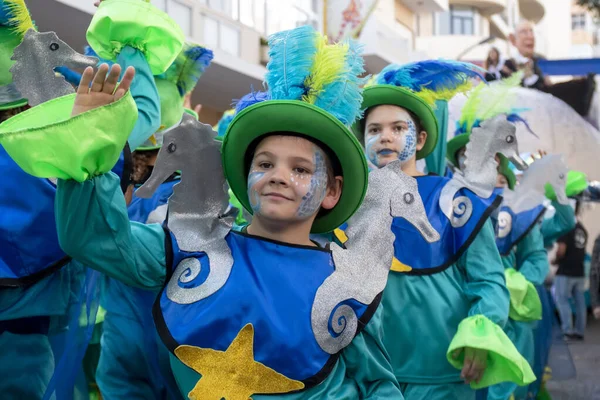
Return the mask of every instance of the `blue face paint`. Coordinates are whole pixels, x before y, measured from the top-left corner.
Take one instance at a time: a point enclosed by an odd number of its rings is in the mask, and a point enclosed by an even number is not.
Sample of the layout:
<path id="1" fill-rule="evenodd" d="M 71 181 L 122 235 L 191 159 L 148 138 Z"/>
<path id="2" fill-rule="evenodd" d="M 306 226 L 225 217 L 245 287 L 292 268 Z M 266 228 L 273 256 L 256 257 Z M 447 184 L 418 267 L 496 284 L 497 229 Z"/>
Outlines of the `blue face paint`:
<path id="1" fill-rule="evenodd" d="M 261 205 L 260 195 L 254 187 L 264 176 L 266 174 L 263 172 L 250 172 L 248 179 L 248 194 L 251 207 L 255 214 L 259 212 Z"/>
<path id="2" fill-rule="evenodd" d="M 320 208 L 324 198 L 325 198 L 327 186 L 327 169 L 325 161 L 325 156 L 322 150 L 315 148 L 314 151 L 314 158 L 315 170 L 311 179 L 307 192 L 303 197 L 298 209 L 297 214 L 298 217 L 303 218 L 309 217 L 315 214 Z"/>
<path id="3" fill-rule="evenodd" d="M 404 142 L 398 157 L 401 162 L 407 161 L 413 157 L 416 153 L 417 137 L 416 127 L 413 121 L 409 120 L 408 119 L 407 124 L 408 128 L 402 136 Z"/>

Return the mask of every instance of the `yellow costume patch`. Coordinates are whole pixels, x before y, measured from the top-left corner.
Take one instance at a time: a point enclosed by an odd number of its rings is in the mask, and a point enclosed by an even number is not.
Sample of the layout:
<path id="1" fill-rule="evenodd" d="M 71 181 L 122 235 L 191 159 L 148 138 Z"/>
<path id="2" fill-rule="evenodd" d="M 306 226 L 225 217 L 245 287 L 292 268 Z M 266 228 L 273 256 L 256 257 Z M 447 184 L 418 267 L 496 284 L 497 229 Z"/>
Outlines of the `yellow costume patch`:
<path id="1" fill-rule="evenodd" d="M 392 263 L 391 270 L 397 272 L 407 272 L 412 271 L 412 267 L 409 266 L 404 264 L 394 257 Z"/>
<path id="2" fill-rule="evenodd" d="M 190 400 L 247 400 L 254 394 L 281 394 L 299 390 L 304 388 L 304 383 L 293 380 L 254 360 L 253 348 L 254 330 L 252 324 L 247 324 L 238 334 L 225 352 L 184 345 L 177 347 L 175 351 L 176 356 L 186 365 L 203 376 L 188 395 Z"/>

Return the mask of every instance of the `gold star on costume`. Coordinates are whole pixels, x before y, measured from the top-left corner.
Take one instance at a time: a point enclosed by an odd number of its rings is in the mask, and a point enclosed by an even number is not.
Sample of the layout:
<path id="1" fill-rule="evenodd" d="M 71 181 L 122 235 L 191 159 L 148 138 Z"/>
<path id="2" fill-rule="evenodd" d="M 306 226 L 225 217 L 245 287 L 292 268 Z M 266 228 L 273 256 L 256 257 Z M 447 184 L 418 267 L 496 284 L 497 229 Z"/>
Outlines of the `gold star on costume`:
<path id="1" fill-rule="evenodd" d="M 175 351 L 176 356 L 185 364 L 203 376 L 188 395 L 191 400 L 220 400 L 224 398 L 228 400 L 248 400 L 252 394 L 280 394 L 299 390 L 304 388 L 304 383 L 293 380 L 254 360 L 253 348 L 254 330 L 252 324 L 247 324 L 238 334 L 225 352 L 184 345 L 177 347 Z"/>
<path id="2" fill-rule="evenodd" d="M 391 270 L 397 272 L 408 272 L 412 270 L 412 267 L 409 266 L 400 262 L 395 256 L 392 263 Z"/>

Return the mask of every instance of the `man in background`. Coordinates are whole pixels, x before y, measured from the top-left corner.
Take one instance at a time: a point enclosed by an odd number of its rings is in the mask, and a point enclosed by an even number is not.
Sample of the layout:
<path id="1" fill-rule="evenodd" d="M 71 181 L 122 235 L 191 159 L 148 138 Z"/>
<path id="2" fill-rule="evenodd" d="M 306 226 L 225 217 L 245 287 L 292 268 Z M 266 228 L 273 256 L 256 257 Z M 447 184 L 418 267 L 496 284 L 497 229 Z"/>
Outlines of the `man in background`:
<path id="1" fill-rule="evenodd" d="M 558 249 L 556 254 L 556 258 L 553 263 L 558 265 L 558 270 L 555 279 L 556 302 L 561 320 L 561 326 L 565 339 L 570 340 L 583 340 L 585 332 L 587 310 L 584 295 L 585 274 L 584 269 L 584 264 L 588 233 L 579 220 L 580 204 L 578 201 L 575 208 L 577 219 L 576 227 L 570 232 L 558 240 Z M 576 319 L 575 328 L 573 326 L 571 306 L 568 300 L 572 297 L 575 303 Z"/>
<path id="2" fill-rule="evenodd" d="M 529 21 L 523 20 L 517 25 L 513 34 L 509 37 L 511 44 L 517 48 L 518 54 L 512 59 L 506 60 L 505 67 L 510 70 L 515 71 L 524 70 L 524 78 L 522 84 L 524 87 L 544 90 L 551 85 L 549 78 L 544 76 L 538 64 L 539 60 L 544 59 L 540 56 L 535 54 L 535 40 L 534 25 Z"/>

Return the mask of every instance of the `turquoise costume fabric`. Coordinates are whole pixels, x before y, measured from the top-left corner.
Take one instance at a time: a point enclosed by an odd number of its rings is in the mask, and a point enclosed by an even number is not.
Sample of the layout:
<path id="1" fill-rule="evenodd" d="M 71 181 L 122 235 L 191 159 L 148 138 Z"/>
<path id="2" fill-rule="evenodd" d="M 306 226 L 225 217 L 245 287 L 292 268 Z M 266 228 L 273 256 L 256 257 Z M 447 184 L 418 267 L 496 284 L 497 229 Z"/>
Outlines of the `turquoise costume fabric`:
<path id="1" fill-rule="evenodd" d="M 544 239 L 544 247 L 549 248 L 562 236 L 574 229 L 576 224 L 576 221 L 574 209 L 569 205 L 562 205 L 555 200 L 551 203 L 555 210 L 555 214 L 551 218 L 547 218 L 542 221 L 541 231 Z"/>
<path id="2" fill-rule="evenodd" d="M 502 258 L 505 268 L 514 268 L 524 275 L 526 279 L 535 285 L 542 285 L 549 269 L 546 250 L 544 248 L 540 224 L 536 224 L 529 232 L 508 255 Z M 533 332 L 536 322 L 520 322 L 510 319 L 504 330 L 518 350 L 533 368 L 534 362 L 534 336 Z M 528 386 L 519 387 L 515 384 L 509 382 L 489 387 L 488 400 L 503 400 L 509 398 L 512 393 L 516 400 L 522 400 L 527 398 Z"/>
<path id="3" fill-rule="evenodd" d="M 445 176 L 447 162 L 446 159 L 447 139 L 448 121 L 449 116 L 448 103 L 446 100 L 436 100 L 434 112 L 437 120 L 438 120 L 438 135 L 437 144 L 433 151 L 425 159 L 428 173 L 433 173 L 441 176 Z"/>
<path id="4" fill-rule="evenodd" d="M 57 195 L 57 225 L 61 244 L 67 253 L 94 268 L 133 286 L 155 290 L 163 287 L 167 276 L 165 232 L 161 226 L 156 224 L 145 225 L 129 221 L 123 197 L 120 192 L 116 175 L 109 173 L 81 183 L 59 180 Z M 377 313 L 373 319 L 348 347 L 344 349 L 329 375 L 322 384 L 306 391 L 294 394 L 268 396 L 268 399 L 332 399 L 345 398 L 402 399 L 381 342 L 382 338 Z M 182 394 L 187 395 L 191 383 L 182 371 L 183 364 L 172 361 L 172 366 Z M 91 223 L 96 227 L 93 233 L 86 228 Z M 82 214 L 90 217 L 86 222 L 82 218 Z M 191 378 L 194 385 L 198 380 Z M 264 397 L 255 395 L 256 400 Z"/>
<path id="5" fill-rule="evenodd" d="M 10 345 L 26 347 L 32 350 L 20 352 L 18 358 L 14 352 L 1 352 L 0 357 L 0 365 L 11 369 L 3 376 L 14 376 L 16 380 L 0 379 L 0 393 L 15 393 L 15 399 L 39 399 L 43 397 L 55 367 L 65 357 L 63 362 L 75 362 L 78 356 L 71 354 L 63 354 L 63 350 L 80 352 L 85 351 L 86 343 L 81 342 L 76 350 L 63 342 L 73 337 L 66 335 L 66 329 L 79 319 L 83 299 L 81 293 L 87 293 L 88 288 L 83 288 L 86 274 L 85 268 L 79 262 L 71 261 L 54 273 L 38 281 L 33 285 L 21 288 L 0 288 L 0 341 L 5 349 Z M 152 89 L 154 80 L 142 53 L 132 48 L 124 48 L 117 61 L 125 68 L 131 66 L 136 67 L 136 76 L 131 91 L 139 109 L 139 117 L 131 137 L 137 142 L 143 136 L 158 129 L 160 122 L 160 105 L 156 91 Z M 42 317 L 48 319 L 48 327 L 40 333 L 29 334 L 29 317 Z M 62 386 L 63 376 L 73 373 L 66 368 L 60 372 L 57 368 L 53 385 Z M 19 387 L 27 393 L 10 392 L 12 387 Z M 54 226 L 37 226 L 37 229 L 55 229 Z M 34 376 L 39 376 L 39 384 L 34 384 Z M 82 340 L 89 339 L 84 330 Z M 26 179 L 37 179 L 27 175 Z M 13 194 L 22 195 L 18 190 Z M 94 324 L 91 319 L 87 324 Z M 39 366 L 37 370 L 31 366 Z M 95 314 L 90 316 L 95 319 Z"/>
<path id="6" fill-rule="evenodd" d="M 175 398 L 177 392 L 174 379 L 171 374 L 168 351 L 157 335 L 152 316 L 152 306 L 159 292 L 145 290 L 128 286 L 112 278 L 105 278 L 101 302 L 106 312 L 101 343 L 101 352 L 96 377 L 100 391 L 105 400 L 129 398 L 158 399 Z M 143 199 L 134 194 L 128 209 L 129 220 L 143 223 L 157 222 L 162 223 L 167 202 L 173 191 L 173 187 L 179 180 L 179 176 L 174 176 L 160 186 L 150 199 Z"/>
<path id="7" fill-rule="evenodd" d="M 384 312 L 384 345 L 389 353 L 395 375 L 401 385 L 407 384 L 416 393 L 439 393 L 430 399 L 458 398 L 466 391 L 461 385 L 460 371 L 447 362 L 446 353 L 461 321 L 470 316 L 483 315 L 502 328 L 508 317 L 509 295 L 504 283 L 504 273 L 494 239 L 494 233 L 491 222 L 487 220 L 471 244 L 455 263 L 445 270 L 432 275 L 416 276 L 391 271 L 382 301 Z M 406 316 L 412 316 L 408 324 Z M 417 257 L 421 255 L 415 252 L 412 256 Z M 422 398 L 417 396 L 405 398 Z M 434 388 L 441 385 L 445 388 Z"/>

